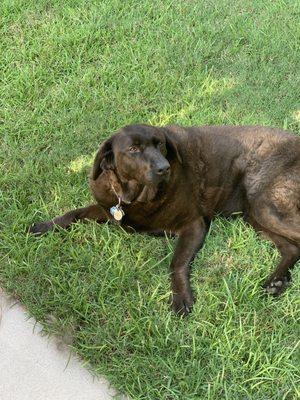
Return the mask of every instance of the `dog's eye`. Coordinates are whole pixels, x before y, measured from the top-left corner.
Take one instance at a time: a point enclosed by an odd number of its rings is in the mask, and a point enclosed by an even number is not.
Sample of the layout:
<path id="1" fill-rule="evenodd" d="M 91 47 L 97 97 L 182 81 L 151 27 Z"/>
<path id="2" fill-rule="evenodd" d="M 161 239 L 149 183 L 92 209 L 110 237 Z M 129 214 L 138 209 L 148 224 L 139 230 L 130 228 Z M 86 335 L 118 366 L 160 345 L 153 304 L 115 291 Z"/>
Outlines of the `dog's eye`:
<path id="1" fill-rule="evenodd" d="M 133 146 L 129 147 L 129 152 L 132 153 L 136 153 L 140 151 L 140 149 L 136 146 Z"/>
<path id="2" fill-rule="evenodd" d="M 155 139 L 154 144 L 156 147 L 160 147 L 164 144 L 163 143 L 161 140 L 157 139 Z"/>

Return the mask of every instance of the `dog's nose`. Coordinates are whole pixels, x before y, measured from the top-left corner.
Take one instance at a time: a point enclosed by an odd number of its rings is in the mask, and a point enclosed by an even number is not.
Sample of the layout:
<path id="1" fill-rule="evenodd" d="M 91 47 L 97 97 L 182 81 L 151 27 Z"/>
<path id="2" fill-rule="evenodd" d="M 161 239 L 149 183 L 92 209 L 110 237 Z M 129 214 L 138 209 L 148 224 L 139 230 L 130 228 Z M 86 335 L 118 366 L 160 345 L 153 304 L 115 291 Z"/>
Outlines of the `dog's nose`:
<path id="1" fill-rule="evenodd" d="M 161 175 L 167 175 L 165 174 L 169 173 L 170 169 L 170 165 L 168 164 L 164 164 L 166 165 L 159 166 L 156 171 L 156 174 Z"/>

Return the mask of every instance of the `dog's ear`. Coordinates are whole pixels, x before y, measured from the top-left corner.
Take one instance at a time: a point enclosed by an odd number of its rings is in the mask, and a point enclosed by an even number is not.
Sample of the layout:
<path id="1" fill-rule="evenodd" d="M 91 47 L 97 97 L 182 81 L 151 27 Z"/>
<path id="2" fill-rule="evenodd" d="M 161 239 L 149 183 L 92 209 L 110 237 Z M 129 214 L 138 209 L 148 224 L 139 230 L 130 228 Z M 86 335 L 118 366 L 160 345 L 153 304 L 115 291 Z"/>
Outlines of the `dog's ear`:
<path id="1" fill-rule="evenodd" d="M 112 147 L 113 137 L 112 137 L 108 139 L 103 143 L 102 143 L 95 157 L 95 158 L 92 171 L 92 176 L 93 180 L 96 180 L 103 170 L 114 169 L 115 167 L 114 159 L 114 155 Z"/>
<path id="2" fill-rule="evenodd" d="M 165 139 L 166 137 L 166 143 L 167 153 L 171 153 L 175 155 L 178 160 L 181 165 L 182 163 L 182 158 L 178 149 L 179 145 L 174 134 L 168 130 L 166 129 L 164 129 Z"/>

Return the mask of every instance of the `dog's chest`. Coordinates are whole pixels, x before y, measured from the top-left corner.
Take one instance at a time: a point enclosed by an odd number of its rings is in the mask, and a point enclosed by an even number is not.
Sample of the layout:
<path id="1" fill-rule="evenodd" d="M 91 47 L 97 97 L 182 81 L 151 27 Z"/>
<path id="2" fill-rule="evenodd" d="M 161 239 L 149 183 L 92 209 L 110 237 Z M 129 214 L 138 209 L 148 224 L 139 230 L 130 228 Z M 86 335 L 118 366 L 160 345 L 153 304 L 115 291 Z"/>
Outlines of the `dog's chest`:
<path id="1" fill-rule="evenodd" d="M 156 230 L 158 229 L 171 231 L 175 232 L 190 216 L 190 212 L 187 210 L 182 210 L 175 201 L 167 201 L 160 204 L 153 203 L 126 205 L 122 207 L 125 214 L 121 223 L 147 231 Z"/>

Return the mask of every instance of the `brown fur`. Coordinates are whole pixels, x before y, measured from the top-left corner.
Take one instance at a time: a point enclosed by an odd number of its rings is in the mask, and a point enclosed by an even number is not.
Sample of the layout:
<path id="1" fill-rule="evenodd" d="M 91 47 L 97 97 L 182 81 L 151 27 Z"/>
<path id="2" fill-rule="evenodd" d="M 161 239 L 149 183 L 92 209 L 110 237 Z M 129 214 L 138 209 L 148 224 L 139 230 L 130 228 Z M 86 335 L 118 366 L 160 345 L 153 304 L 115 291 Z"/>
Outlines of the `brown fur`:
<path id="1" fill-rule="evenodd" d="M 124 215 L 122 226 L 130 231 L 146 232 L 156 234 L 166 231 L 179 236 L 177 246 L 171 263 L 172 297 L 172 307 L 177 313 L 188 314 L 193 304 L 193 298 L 189 280 L 189 266 L 195 255 L 202 246 L 211 220 L 218 214 L 227 216 L 240 211 L 249 223 L 258 231 L 263 233 L 275 243 L 282 257 L 275 271 L 269 278 L 264 286 L 267 292 L 276 295 L 282 292 L 290 278 L 290 270 L 299 259 L 300 255 L 300 138 L 287 132 L 266 127 L 208 126 L 183 128 L 178 126 L 156 127 L 144 125 L 134 125 L 123 128 L 102 144 L 96 156 L 90 180 L 90 189 L 98 204 L 69 212 L 50 221 L 34 224 L 29 230 L 35 234 L 42 234 L 58 225 L 66 229 L 71 223 L 85 218 L 94 219 L 101 223 L 113 219 L 109 211 L 121 198 Z"/>

